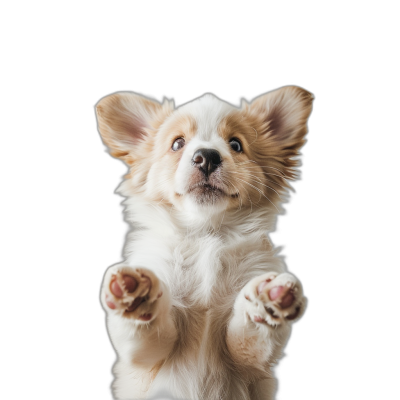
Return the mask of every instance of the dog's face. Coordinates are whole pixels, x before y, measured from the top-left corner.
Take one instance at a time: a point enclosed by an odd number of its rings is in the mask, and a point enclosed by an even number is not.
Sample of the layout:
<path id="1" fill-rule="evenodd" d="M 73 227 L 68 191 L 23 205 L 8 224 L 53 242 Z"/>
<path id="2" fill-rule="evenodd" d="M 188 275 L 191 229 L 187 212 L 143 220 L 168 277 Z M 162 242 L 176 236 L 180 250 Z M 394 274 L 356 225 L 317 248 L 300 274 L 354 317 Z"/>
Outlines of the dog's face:
<path id="1" fill-rule="evenodd" d="M 141 194 L 150 202 L 160 203 L 199 215 L 207 215 L 253 207 L 270 207 L 278 209 L 280 202 L 279 196 L 289 187 L 287 179 L 295 179 L 298 151 L 304 142 L 307 119 L 311 111 L 312 95 L 299 87 L 286 87 L 256 98 L 252 103 L 244 103 L 240 109 L 232 106 L 211 95 L 205 95 L 177 109 L 168 100 L 161 104 L 131 93 L 113 94 L 102 99 L 97 106 L 99 129 L 105 142 L 111 150 L 111 154 L 124 160 L 131 168 L 127 177 L 132 186 L 132 193 Z"/>

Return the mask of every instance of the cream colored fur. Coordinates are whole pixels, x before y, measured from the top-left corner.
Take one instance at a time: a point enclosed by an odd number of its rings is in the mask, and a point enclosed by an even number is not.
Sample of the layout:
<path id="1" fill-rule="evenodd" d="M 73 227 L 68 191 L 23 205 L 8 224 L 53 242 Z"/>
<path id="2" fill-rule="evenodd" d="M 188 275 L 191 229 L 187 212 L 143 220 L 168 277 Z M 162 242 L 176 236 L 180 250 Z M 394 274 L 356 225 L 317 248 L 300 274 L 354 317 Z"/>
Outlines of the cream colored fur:
<path id="1" fill-rule="evenodd" d="M 210 95 L 206 95 L 175 110 L 171 102 L 157 103 L 133 94 L 125 93 L 109 96 L 100 101 L 97 109 L 100 133 L 113 154 L 123 159 L 130 166 L 130 172 L 118 190 L 125 199 L 126 215 L 132 229 L 127 239 L 124 262 L 108 268 L 104 278 L 101 297 L 106 314 L 109 334 L 118 356 L 114 369 L 113 393 L 116 399 L 135 399 L 150 398 L 161 391 L 178 399 L 265 400 L 274 398 L 275 382 L 271 368 L 279 359 L 290 334 L 290 323 L 302 316 L 306 303 L 300 282 L 290 274 L 268 238 L 268 233 L 274 230 L 277 216 L 287 195 L 287 179 L 294 177 L 294 156 L 303 143 L 312 97 L 308 92 L 296 87 L 288 87 L 265 95 L 238 109 Z M 202 148 L 218 150 L 222 158 L 222 178 L 217 176 L 225 194 L 210 201 L 199 203 L 190 192 L 193 181 L 202 179 L 192 162 L 193 153 Z M 268 293 L 275 287 L 289 288 L 294 300 L 288 307 L 271 300 Z M 228 141 L 240 133 L 244 154 L 233 153 Z M 185 146 L 177 152 L 170 152 L 173 141 L 180 136 L 185 138 Z M 124 285 L 124 276 L 133 277 L 138 284 L 131 294 Z M 126 311 L 138 296 L 144 300 L 134 311 Z M 116 296 L 111 289 L 115 281 L 123 291 L 123 296 Z M 107 302 L 111 301 L 115 308 L 110 308 Z M 263 150 L 264 143 L 271 143 Z"/>

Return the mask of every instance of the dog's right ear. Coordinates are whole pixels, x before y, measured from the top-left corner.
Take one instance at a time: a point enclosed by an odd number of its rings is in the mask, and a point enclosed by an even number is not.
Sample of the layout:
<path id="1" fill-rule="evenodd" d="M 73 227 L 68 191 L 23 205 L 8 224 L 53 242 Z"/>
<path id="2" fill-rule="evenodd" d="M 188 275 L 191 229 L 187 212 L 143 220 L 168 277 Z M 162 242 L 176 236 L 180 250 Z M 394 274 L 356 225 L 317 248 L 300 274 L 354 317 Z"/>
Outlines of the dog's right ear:
<path id="1" fill-rule="evenodd" d="M 132 93 L 125 93 L 112 94 L 103 98 L 96 104 L 96 110 L 99 130 L 104 142 L 109 148 L 112 156 L 120 158 L 129 164 L 135 159 L 135 150 L 143 143 L 152 137 L 167 115 L 171 113 L 174 107 L 172 101 L 165 100 L 162 104 Z"/>

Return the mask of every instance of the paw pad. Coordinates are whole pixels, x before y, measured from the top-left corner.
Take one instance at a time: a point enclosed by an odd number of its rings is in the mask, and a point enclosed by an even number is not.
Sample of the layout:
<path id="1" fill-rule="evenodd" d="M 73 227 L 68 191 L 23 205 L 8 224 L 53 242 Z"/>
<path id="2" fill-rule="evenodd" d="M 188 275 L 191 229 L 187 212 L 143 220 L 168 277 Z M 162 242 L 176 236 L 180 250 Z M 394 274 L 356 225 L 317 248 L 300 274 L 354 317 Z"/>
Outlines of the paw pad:
<path id="1" fill-rule="evenodd" d="M 279 274 L 273 273 L 268 273 L 255 278 L 246 285 L 244 296 L 246 300 L 245 306 L 248 317 L 256 323 L 264 323 L 274 326 L 281 324 L 285 320 L 291 321 L 299 317 L 304 308 L 305 300 L 302 294 L 302 290 L 300 282 L 292 275 L 288 273 Z"/>
<path id="2" fill-rule="evenodd" d="M 138 284 L 136 280 L 132 277 L 128 275 L 125 275 L 122 277 L 122 281 L 124 289 L 129 293 L 133 293 L 136 289 Z M 117 280 L 117 276 L 113 276 L 110 286 L 110 290 L 115 297 L 122 298 L 124 293 L 123 290 Z"/>
<path id="3" fill-rule="evenodd" d="M 287 286 L 274 286 L 268 293 L 268 297 L 269 295 L 270 300 L 275 301 L 280 305 L 280 307 L 284 309 L 290 307 L 293 303 L 295 299 L 295 297 L 291 288 Z"/>
<path id="4" fill-rule="evenodd" d="M 143 268 L 132 268 L 128 266 L 119 266 L 110 270 L 105 279 L 103 290 L 103 303 L 107 309 L 120 313 L 124 317 L 146 322 L 151 320 L 155 317 L 157 305 L 157 299 L 162 296 L 162 292 L 158 278 L 150 271 Z"/>

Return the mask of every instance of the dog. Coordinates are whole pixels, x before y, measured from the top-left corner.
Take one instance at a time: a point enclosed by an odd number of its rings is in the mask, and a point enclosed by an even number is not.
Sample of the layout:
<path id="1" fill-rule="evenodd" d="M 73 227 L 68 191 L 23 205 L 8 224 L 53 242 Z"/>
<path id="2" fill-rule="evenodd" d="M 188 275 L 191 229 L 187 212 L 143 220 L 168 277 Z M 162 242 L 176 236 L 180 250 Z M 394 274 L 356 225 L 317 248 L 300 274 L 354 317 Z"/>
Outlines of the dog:
<path id="1" fill-rule="evenodd" d="M 125 246 L 123 262 L 110 267 L 105 274 L 101 292 L 101 301 L 107 315 L 108 332 L 118 356 L 114 369 L 113 395 L 117 399 L 147 399 L 161 392 L 178 399 L 197 400 L 265 400 L 274 398 L 276 383 L 272 369 L 279 359 L 290 334 L 292 322 L 298 320 L 304 313 L 306 302 L 300 281 L 286 269 L 282 258 L 267 235 L 274 230 L 277 217 L 282 211 L 291 188 L 289 181 L 298 178 L 299 150 L 305 142 L 308 118 L 312 110 L 313 95 L 304 89 L 294 86 L 287 86 L 260 96 L 250 102 L 243 100 L 240 107 L 235 107 L 208 93 L 176 109 L 172 100 L 164 99 L 162 103 L 131 92 L 120 92 L 102 98 L 96 106 L 98 129 L 111 155 L 125 162 L 130 169 L 117 191 L 124 197 L 126 218 L 131 227 Z"/>

